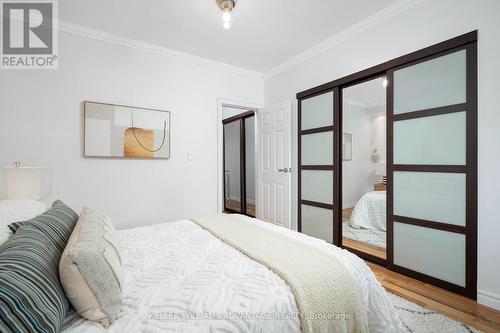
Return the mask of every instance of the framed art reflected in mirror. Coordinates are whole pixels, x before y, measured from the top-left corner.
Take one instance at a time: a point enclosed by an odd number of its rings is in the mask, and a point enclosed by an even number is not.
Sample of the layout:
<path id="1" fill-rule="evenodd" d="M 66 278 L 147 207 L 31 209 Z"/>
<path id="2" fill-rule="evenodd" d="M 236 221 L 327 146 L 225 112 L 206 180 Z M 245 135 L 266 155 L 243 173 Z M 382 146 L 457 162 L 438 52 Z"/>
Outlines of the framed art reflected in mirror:
<path id="1" fill-rule="evenodd" d="M 168 159 L 170 155 L 170 112 L 166 111 L 120 105 L 85 101 L 84 106 L 84 157 L 136 158 L 159 159 Z"/>
<path id="2" fill-rule="evenodd" d="M 347 133 L 343 133 L 342 150 L 342 160 L 345 161 L 351 161 L 352 159 L 352 134 Z"/>

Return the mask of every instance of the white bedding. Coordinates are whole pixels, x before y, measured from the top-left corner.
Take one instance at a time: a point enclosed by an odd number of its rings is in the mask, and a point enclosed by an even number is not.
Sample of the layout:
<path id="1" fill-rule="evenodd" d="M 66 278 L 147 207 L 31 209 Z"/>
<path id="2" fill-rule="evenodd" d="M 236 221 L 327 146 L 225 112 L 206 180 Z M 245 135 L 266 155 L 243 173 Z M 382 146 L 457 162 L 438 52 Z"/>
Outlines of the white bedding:
<path id="1" fill-rule="evenodd" d="M 376 229 L 386 231 L 386 191 L 373 191 L 364 194 L 356 204 L 352 212 L 349 223 L 353 228 Z"/>
<path id="2" fill-rule="evenodd" d="M 264 319 L 257 317 L 281 314 L 292 315 L 298 312 L 293 293 L 285 282 L 268 268 L 254 261 L 218 239 L 191 221 L 184 220 L 176 222 L 119 231 L 124 273 L 124 303 L 118 320 L 107 330 L 74 314 L 69 315 L 63 328 L 63 333 L 124 332 L 279 332 L 285 333 L 300 332 L 300 318 Z M 370 332 L 396 332 L 401 330 L 400 322 L 385 292 L 367 265 L 357 256 L 323 241 L 264 222 L 246 217 L 237 216 L 247 221 L 278 230 L 292 237 L 334 253 L 346 266 L 353 276 L 359 288 L 364 310 L 367 314 Z M 189 313 L 205 318 L 188 320 L 181 317 Z M 248 313 L 254 316 L 245 318 Z"/>

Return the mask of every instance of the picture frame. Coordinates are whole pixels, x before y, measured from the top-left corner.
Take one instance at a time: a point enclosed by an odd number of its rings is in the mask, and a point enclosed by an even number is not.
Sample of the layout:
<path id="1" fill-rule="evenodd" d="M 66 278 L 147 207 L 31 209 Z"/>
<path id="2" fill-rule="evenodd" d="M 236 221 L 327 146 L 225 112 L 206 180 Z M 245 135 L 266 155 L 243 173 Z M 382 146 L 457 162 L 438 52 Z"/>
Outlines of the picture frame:
<path id="1" fill-rule="evenodd" d="M 345 161 L 351 161 L 352 159 L 352 134 L 348 133 L 343 133 L 342 144 L 342 160 Z"/>
<path id="2" fill-rule="evenodd" d="M 171 115 L 169 111 L 90 101 L 84 101 L 84 157 L 121 158 L 164 159 L 170 159 L 170 137 Z"/>

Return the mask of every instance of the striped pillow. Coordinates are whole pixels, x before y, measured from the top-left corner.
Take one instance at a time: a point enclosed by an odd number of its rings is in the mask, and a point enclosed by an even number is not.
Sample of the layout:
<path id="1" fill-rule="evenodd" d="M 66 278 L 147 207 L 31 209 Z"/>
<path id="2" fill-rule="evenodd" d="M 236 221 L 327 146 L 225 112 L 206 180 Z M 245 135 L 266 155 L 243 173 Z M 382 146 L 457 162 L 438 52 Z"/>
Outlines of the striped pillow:
<path id="1" fill-rule="evenodd" d="M 56 201 L 50 210 L 28 221 L 14 223 L 9 226 L 15 234 L 6 242 L 0 248 L 0 332 L 59 332 L 66 314 L 69 309 L 69 303 L 59 280 L 58 269 L 60 258 L 78 218 L 78 215 L 61 201 Z"/>

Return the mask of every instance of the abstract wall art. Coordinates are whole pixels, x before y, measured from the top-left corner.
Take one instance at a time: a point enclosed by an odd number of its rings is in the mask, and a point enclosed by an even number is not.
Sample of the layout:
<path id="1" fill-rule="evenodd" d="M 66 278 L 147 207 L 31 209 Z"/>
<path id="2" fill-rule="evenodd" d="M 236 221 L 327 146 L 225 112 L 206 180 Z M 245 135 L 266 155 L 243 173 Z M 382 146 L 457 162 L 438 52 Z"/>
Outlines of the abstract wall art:
<path id="1" fill-rule="evenodd" d="M 142 158 L 153 159 L 168 159 L 170 155 L 170 112 L 158 110 L 103 103 L 84 101 L 84 157 Z"/>

